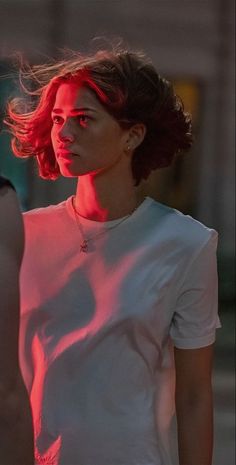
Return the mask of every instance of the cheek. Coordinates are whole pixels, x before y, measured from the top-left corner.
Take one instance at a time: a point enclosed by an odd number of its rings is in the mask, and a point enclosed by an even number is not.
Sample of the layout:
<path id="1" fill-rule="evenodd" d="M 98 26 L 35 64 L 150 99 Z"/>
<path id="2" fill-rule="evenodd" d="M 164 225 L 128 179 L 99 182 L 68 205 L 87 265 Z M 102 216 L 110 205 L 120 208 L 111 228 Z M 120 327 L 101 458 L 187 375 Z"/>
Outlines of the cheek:
<path id="1" fill-rule="evenodd" d="M 55 144 L 57 133 L 56 129 L 53 127 L 52 128 L 50 134 L 50 136 L 52 144 L 53 145 Z"/>
<path id="2" fill-rule="evenodd" d="M 122 136 L 120 132 L 119 128 L 115 127 L 111 127 L 109 131 L 104 131 L 103 143 L 108 149 L 112 149 L 111 148 L 116 152 L 118 150 L 119 152 L 123 144 L 122 140 Z"/>

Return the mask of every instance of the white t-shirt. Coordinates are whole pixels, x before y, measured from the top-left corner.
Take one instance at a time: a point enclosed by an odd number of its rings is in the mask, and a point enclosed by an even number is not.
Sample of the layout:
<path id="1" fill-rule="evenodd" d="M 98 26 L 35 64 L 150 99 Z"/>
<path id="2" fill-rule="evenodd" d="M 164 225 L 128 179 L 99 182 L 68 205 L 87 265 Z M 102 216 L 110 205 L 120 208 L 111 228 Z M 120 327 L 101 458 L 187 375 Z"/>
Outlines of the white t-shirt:
<path id="1" fill-rule="evenodd" d="M 147 198 L 130 217 L 120 223 L 120 219 L 103 223 L 81 219 L 85 237 L 98 236 L 90 241 L 88 253 L 80 252 L 81 235 L 75 219 L 71 197 L 58 205 L 31 211 L 25 214 L 26 245 L 21 276 L 21 297 L 22 311 L 20 341 L 21 366 L 26 384 L 31 397 L 35 430 L 36 464 L 51 465 L 170 465 L 171 461 L 167 435 L 174 410 L 173 391 L 174 387 L 173 344 L 179 348 L 199 348 L 213 343 L 218 322 L 217 309 L 216 233 L 192 218 Z M 99 236 L 103 228 L 108 230 Z"/>

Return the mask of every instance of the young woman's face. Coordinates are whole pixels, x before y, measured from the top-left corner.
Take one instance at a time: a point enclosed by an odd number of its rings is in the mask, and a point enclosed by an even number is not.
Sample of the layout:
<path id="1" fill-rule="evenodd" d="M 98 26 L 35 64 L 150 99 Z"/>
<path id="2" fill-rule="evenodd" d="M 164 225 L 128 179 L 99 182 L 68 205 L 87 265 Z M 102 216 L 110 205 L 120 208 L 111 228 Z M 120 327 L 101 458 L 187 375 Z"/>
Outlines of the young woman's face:
<path id="1" fill-rule="evenodd" d="M 65 176 L 81 176 L 86 174 L 99 173 L 104 170 L 108 170 L 128 156 L 124 154 L 127 147 L 127 138 L 128 132 L 122 129 L 118 123 L 103 107 L 92 90 L 74 83 L 62 83 L 58 89 L 52 113 L 52 122 L 51 139 L 56 158 L 60 168 L 61 174 Z"/>

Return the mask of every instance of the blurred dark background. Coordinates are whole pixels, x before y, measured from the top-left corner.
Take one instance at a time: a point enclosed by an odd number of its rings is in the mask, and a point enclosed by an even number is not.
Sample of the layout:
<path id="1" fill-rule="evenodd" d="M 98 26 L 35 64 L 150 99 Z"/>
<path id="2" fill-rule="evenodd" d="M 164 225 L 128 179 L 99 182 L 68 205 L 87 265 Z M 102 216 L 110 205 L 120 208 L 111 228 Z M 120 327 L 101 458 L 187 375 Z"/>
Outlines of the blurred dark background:
<path id="1" fill-rule="evenodd" d="M 40 63 L 59 56 L 61 48 L 69 48 L 85 52 L 94 48 L 94 37 L 106 37 L 97 41 L 104 47 L 115 38 L 122 38 L 126 44 L 136 49 L 142 49 L 151 57 L 159 73 L 173 81 L 176 91 L 183 99 L 186 109 L 192 112 L 196 142 L 190 154 L 178 158 L 172 167 L 153 173 L 148 181 L 142 184 L 139 190 L 140 196 L 149 195 L 198 219 L 219 232 L 218 264 L 219 272 L 219 310 L 223 328 L 218 331 L 214 375 L 215 409 L 215 448 L 213 465 L 234 465 L 234 373 L 235 245 L 235 113 L 234 61 L 235 31 L 235 0 L 16 0 L 0 0 L 0 112 L 2 121 L 7 97 L 19 94 L 12 65 L 12 55 L 19 50 L 30 63 Z M 36 165 L 31 161 L 22 161 L 14 158 L 11 153 L 9 135 L 4 131 L 0 132 L 0 171 L 11 179 L 16 187 L 23 210 L 58 202 L 74 192 L 75 182 L 67 179 L 61 179 L 53 182 L 40 180 L 37 176 Z"/>

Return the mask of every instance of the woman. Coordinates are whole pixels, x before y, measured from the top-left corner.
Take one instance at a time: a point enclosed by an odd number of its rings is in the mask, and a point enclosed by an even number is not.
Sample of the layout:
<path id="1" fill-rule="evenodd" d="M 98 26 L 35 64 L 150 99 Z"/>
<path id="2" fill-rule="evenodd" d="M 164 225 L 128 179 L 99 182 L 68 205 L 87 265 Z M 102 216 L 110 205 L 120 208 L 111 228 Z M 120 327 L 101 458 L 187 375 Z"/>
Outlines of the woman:
<path id="1" fill-rule="evenodd" d="M 59 175 L 79 178 L 75 195 L 57 205 L 25 213 L 26 249 L 22 273 L 21 361 L 25 379 L 31 397 L 35 432 L 36 463 L 56 465 L 168 465 L 172 463 L 168 437 L 174 406 L 175 395 L 178 426 L 179 464 L 184 465 L 210 465 L 212 454 L 212 401 L 211 378 L 213 344 L 217 325 L 217 311 L 216 232 L 188 216 L 148 198 L 139 204 L 136 186 L 155 169 L 168 166 L 176 153 L 190 148 L 192 141 L 190 117 L 186 113 L 171 84 L 159 76 L 153 66 L 142 54 L 119 50 L 98 52 L 92 56 L 86 57 L 76 54 L 64 61 L 34 68 L 31 74 L 40 86 L 32 93 L 39 97 L 28 113 L 22 112 L 21 101 L 12 101 L 9 106 L 9 125 L 13 135 L 13 151 L 18 156 L 36 156 L 41 177 L 55 180 Z M 174 392 L 174 366 L 176 371 L 176 387 Z"/>
<path id="2" fill-rule="evenodd" d="M 18 355 L 19 297 L 19 275 L 24 245 L 23 223 L 16 195 L 10 182 L 0 176 L 0 317 L 0 431 L 0 465 L 33 465 L 33 445 L 32 422 L 28 397 L 19 368 Z"/>

